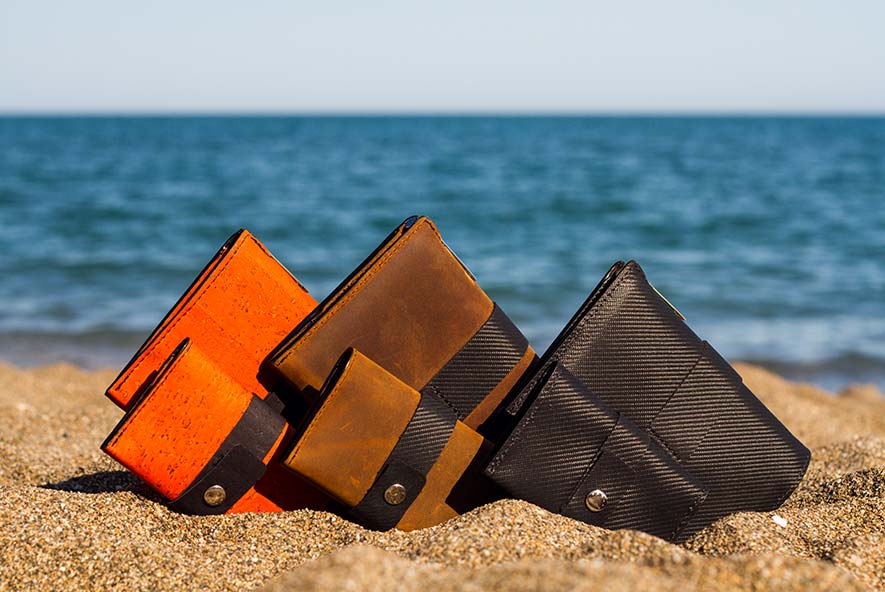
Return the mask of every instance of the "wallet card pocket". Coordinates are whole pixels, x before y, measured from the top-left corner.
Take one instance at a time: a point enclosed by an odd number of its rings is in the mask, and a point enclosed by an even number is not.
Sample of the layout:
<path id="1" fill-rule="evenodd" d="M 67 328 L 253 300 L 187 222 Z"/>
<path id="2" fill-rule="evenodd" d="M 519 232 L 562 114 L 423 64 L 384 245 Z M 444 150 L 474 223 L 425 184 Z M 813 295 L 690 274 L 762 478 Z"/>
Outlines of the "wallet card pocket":
<path id="1" fill-rule="evenodd" d="M 160 366 L 184 339 L 190 339 L 204 355 L 244 388 L 264 398 L 273 386 L 259 376 L 262 359 L 315 307 L 316 302 L 292 274 L 278 262 L 262 243 L 245 229 L 233 235 L 200 273 L 195 281 L 155 329 L 106 391 L 107 396 L 124 410 L 131 408 L 156 376 Z"/>
<path id="2" fill-rule="evenodd" d="M 587 523 L 611 529 L 628 528 L 642 530 L 666 539 L 673 539 L 707 494 L 707 488 L 686 470 L 648 434 L 640 430 L 625 416 L 609 408 L 563 366 L 555 364 L 517 425 L 486 468 L 486 475 L 514 496 Z"/>
<path id="3" fill-rule="evenodd" d="M 278 467 L 281 445 L 291 431 L 281 413 L 282 402 L 271 394 L 261 398 L 245 389 L 215 364 L 213 360 L 194 343 L 184 339 L 164 363 L 141 397 L 132 405 L 102 445 L 102 450 L 137 475 L 171 502 L 174 509 L 191 514 L 215 514 L 251 511 L 277 511 L 307 507 L 320 508 L 327 498 L 300 478 Z"/>

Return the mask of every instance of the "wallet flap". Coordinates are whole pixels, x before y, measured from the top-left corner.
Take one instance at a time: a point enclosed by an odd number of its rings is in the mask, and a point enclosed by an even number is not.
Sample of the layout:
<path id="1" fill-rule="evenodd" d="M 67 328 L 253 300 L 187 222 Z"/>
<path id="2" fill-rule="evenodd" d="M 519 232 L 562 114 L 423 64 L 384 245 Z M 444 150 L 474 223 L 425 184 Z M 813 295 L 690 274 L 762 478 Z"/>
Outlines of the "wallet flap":
<path id="1" fill-rule="evenodd" d="M 342 362 L 340 368 L 330 379 L 322 393 L 312 416 L 308 417 L 294 446 L 284 460 L 286 466 L 310 481 L 348 507 L 356 506 L 375 481 L 419 404 L 421 395 L 357 351 L 351 351 Z"/>
<path id="2" fill-rule="evenodd" d="M 473 463 L 484 441 L 482 437 L 457 419 L 455 412 L 445 402 L 431 394 L 420 394 L 356 350 L 350 350 L 342 356 L 323 388 L 311 415 L 306 419 L 296 444 L 284 462 L 287 467 L 310 481 L 346 507 L 351 518 L 368 528 L 384 530 L 395 527 L 406 530 L 434 525 L 458 514 L 445 503 L 453 487 Z"/>
<path id="3" fill-rule="evenodd" d="M 272 392 L 261 398 L 245 390 L 217 367 L 196 345 L 185 339 L 162 366 L 143 394 L 127 412 L 102 445 L 102 450 L 132 471 L 171 502 L 173 509 L 196 514 L 213 514 L 323 507 L 328 498 L 299 477 L 279 466 L 280 452 L 291 431 L 281 413 L 282 403 Z"/>
<path id="4" fill-rule="evenodd" d="M 556 512 L 575 489 L 582 475 L 592 463 L 618 421 L 618 414 L 604 405 L 564 368 L 556 364 L 541 384 L 518 424 L 503 442 L 485 470 L 486 474 L 516 498 L 527 500 Z"/>
<path id="5" fill-rule="evenodd" d="M 341 353 L 352 346 L 415 390 L 430 392 L 449 402 L 472 428 L 482 423 L 504 397 L 535 356 L 522 335 L 479 287 L 474 279 L 444 243 L 431 220 L 421 217 L 404 224 L 300 324 L 269 358 L 269 364 L 307 397 L 315 396 Z M 449 363 L 455 369 L 446 376 L 438 376 Z M 461 353 L 471 342 L 474 352 Z M 465 376 L 475 380 L 472 384 L 464 382 Z"/>
<path id="6" fill-rule="evenodd" d="M 676 539 L 685 524 L 703 502 L 708 493 L 707 488 L 683 468 L 659 445 L 622 415 L 590 468 L 581 479 L 571 497 L 559 510 L 561 514 L 609 529 L 635 529 L 669 540 Z"/>
<path id="7" fill-rule="evenodd" d="M 517 426 L 488 465 L 486 474 L 514 496 L 535 503 L 555 512 L 606 528 L 634 528 L 672 540 L 706 495 L 706 489 L 647 434 L 639 430 L 629 419 L 609 408 L 563 367 L 556 364 L 538 390 Z"/>
<path id="8" fill-rule="evenodd" d="M 255 237 L 245 230 L 241 230 L 230 238 L 201 272 L 195 281 L 158 326 L 107 390 L 107 396 L 126 410 L 150 381 L 160 365 L 183 339 L 189 338 L 199 346 L 205 356 L 213 361 L 244 388 L 263 397 L 268 389 L 259 382 L 259 369 L 263 359 L 315 306 L 316 302 L 299 283 L 267 250 Z"/>

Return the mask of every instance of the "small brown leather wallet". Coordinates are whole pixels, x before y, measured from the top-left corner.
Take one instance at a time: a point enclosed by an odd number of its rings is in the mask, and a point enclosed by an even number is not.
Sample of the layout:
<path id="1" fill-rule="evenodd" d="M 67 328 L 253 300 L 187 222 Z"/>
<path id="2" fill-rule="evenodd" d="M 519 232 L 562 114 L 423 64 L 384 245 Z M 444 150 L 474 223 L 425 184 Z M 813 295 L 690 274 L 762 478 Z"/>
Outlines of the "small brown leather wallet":
<path id="1" fill-rule="evenodd" d="M 411 217 L 398 227 L 330 296 L 315 308 L 269 356 L 268 365 L 301 391 L 307 400 L 312 402 L 338 359 L 348 348 L 355 348 L 410 387 L 424 394 L 432 394 L 455 412 L 457 419 L 475 429 L 496 409 L 536 356 L 524 336 L 479 286 L 475 279 L 442 240 L 435 226 L 427 217 Z"/>
<path id="2" fill-rule="evenodd" d="M 459 511 L 447 504 L 446 499 L 466 471 L 484 443 L 483 437 L 459 420 L 455 411 L 432 393 L 420 393 L 391 374 L 357 351 L 350 349 L 343 355 L 331 373 L 314 406 L 295 435 L 296 443 L 282 461 L 287 467 L 308 480 L 343 506 L 345 515 L 367 527 L 382 530 L 393 528 L 408 530 L 435 525 L 457 515 Z M 476 506 L 485 501 L 477 497 Z"/>

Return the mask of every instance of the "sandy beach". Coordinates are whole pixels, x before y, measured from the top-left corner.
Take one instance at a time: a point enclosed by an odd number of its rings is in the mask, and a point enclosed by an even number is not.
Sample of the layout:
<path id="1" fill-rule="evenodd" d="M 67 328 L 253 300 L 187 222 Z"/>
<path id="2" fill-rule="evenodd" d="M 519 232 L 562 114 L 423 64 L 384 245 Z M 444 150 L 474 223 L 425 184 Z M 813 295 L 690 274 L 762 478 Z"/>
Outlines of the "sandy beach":
<path id="1" fill-rule="evenodd" d="M 367 531 L 335 516 L 314 511 L 214 517 L 187 517 L 168 511 L 146 487 L 97 449 L 121 412 L 102 396 L 114 371 L 86 372 L 65 364 L 27 370 L 0 363 L 0 588 L 4 589 L 303 590 L 633 590 L 797 590 L 802 589 L 885 590 L 885 400 L 875 388 L 858 386 L 833 395 L 809 385 L 791 383 L 758 367 L 737 365 L 747 384 L 815 454 L 808 475 L 794 495 L 776 513 L 745 513 L 724 518 L 679 547 L 641 533 L 603 531 L 514 500 L 495 503 L 436 527 L 411 533 Z"/>

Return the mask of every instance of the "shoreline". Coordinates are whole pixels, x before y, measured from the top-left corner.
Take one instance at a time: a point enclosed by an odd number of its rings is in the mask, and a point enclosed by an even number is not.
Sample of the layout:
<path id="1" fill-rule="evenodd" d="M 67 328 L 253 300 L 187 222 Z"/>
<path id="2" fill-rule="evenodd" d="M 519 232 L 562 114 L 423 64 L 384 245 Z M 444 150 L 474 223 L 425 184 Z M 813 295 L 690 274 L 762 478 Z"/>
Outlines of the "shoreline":
<path id="1" fill-rule="evenodd" d="M 452 589 L 568 589 L 738 590 L 797 590 L 810 587 L 885 591 L 885 400 L 875 387 L 855 386 L 836 396 L 810 384 L 792 383 L 755 365 L 735 364 L 748 386 L 814 452 L 807 476 L 784 506 L 776 512 L 735 514 L 719 521 L 682 545 L 671 545 L 648 535 L 629 531 L 612 532 L 585 525 L 517 501 L 496 502 L 433 528 L 409 533 L 368 531 L 328 513 L 308 511 L 211 517 L 182 516 L 168 511 L 144 485 L 97 449 L 122 412 L 102 396 L 117 370 L 86 371 L 66 363 L 22 369 L 0 360 L 0 486 L 0 545 L 0 588 L 111 589 L 249 589 L 297 590 L 394 588 L 403 590 Z"/>

